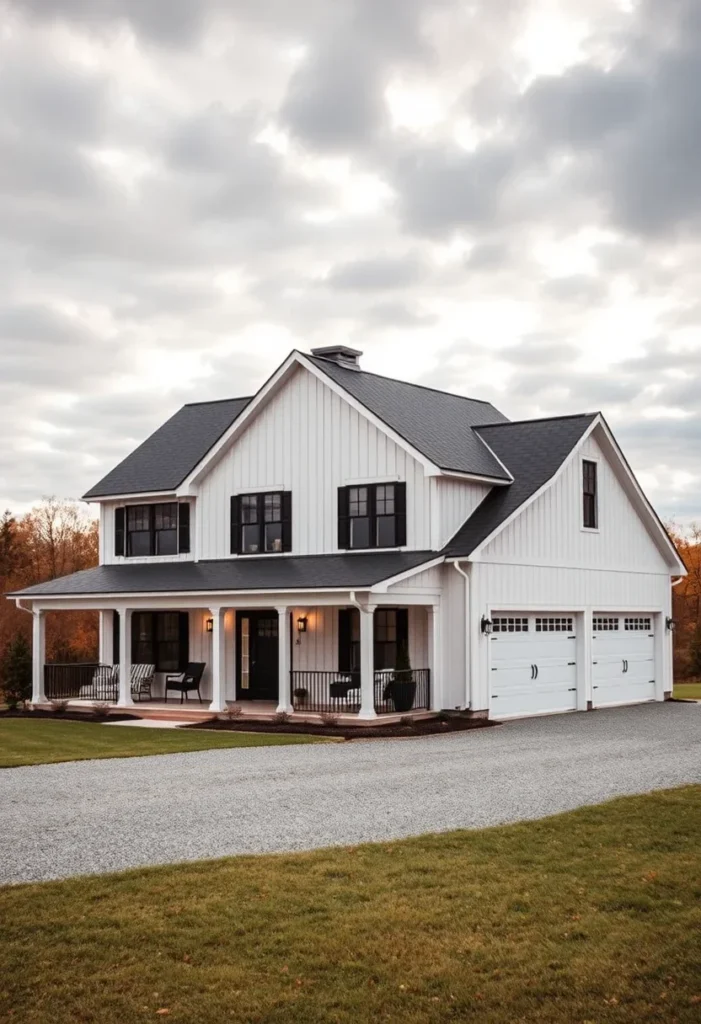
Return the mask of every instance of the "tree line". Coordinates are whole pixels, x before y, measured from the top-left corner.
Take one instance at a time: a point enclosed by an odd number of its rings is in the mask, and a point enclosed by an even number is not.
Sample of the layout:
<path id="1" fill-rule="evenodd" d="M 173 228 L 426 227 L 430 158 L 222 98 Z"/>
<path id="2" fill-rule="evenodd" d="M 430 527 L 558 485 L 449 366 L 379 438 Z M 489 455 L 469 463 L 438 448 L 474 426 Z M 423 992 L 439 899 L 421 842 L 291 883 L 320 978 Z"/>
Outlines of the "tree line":
<path id="1" fill-rule="evenodd" d="M 16 517 L 8 509 L 0 518 L 0 687 L 6 690 L 9 677 L 25 676 L 27 658 L 31 659 L 32 618 L 27 612 L 18 608 L 14 601 L 5 597 L 7 593 L 98 565 L 98 523 L 87 516 L 77 502 L 46 498 L 24 515 Z M 95 612 L 50 612 L 46 619 L 46 661 L 71 662 L 96 660 L 98 651 L 98 618 Z"/>
<path id="2" fill-rule="evenodd" d="M 701 524 L 693 523 L 684 533 L 673 524 L 669 529 L 687 569 L 687 574 L 672 590 L 673 617 L 676 624 L 674 636 L 674 679 L 701 679 Z"/>

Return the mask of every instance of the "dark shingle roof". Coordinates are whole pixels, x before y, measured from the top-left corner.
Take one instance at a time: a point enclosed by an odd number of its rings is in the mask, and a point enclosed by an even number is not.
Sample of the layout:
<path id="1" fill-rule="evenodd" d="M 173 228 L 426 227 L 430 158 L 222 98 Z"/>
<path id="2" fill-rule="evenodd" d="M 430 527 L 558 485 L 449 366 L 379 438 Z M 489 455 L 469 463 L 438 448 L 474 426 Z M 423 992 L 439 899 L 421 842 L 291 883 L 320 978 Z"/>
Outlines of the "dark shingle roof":
<path id="1" fill-rule="evenodd" d="M 354 397 L 359 402 L 441 469 L 488 477 L 503 481 L 509 479 L 500 463 L 485 446 L 472 428 L 488 424 L 507 422 L 507 418 L 489 403 L 420 386 L 362 371 L 345 368 L 328 359 L 311 356 L 305 357 Z"/>
<path id="2" fill-rule="evenodd" d="M 84 495 L 85 500 L 113 495 L 175 490 L 250 402 L 250 398 L 238 398 L 221 401 L 188 404 L 184 406 L 114 469 Z"/>
<path id="3" fill-rule="evenodd" d="M 234 592 L 252 590 L 300 590 L 325 588 L 364 589 L 436 558 L 436 552 L 387 552 L 289 557 L 238 558 L 195 562 L 183 562 L 104 565 L 30 587 L 13 595 L 26 597 L 210 591 L 219 592 Z"/>
<path id="4" fill-rule="evenodd" d="M 514 482 L 508 486 L 493 488 L 446 547 L 443 553 L 449 557 L 467 557 L 500 525 L 554 475 L 598 414 L 594 413 L 564 417 L 508 423 L 477 428 L 479 434 L 514 476 Z"/>

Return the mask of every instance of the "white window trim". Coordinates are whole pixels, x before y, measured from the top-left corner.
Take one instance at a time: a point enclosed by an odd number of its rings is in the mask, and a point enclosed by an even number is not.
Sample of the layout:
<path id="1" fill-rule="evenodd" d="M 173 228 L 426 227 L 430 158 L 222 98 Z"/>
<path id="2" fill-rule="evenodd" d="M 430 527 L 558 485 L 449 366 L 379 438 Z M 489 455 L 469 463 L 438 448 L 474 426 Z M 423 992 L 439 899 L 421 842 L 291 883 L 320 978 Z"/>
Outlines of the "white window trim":
<path id="1" fill-rule="evenodd" d="M 580 531 L 589 534 L 600 534 L 602 511 L 601 503 L 600 468 L 601 457 L 596 455 L 587 455 L 582 453 L 580 456 L 579 465 L 578 493 L 579 503 Z M 597 527 L 585 527 L 583 520 L 584 515 L 583 504 L 583 474 L 584 476 L 583 464 L 585 461 L 594 463 L 597 467 L 596 478 L 597 482 L 596 501 L 596 505 Z"/>

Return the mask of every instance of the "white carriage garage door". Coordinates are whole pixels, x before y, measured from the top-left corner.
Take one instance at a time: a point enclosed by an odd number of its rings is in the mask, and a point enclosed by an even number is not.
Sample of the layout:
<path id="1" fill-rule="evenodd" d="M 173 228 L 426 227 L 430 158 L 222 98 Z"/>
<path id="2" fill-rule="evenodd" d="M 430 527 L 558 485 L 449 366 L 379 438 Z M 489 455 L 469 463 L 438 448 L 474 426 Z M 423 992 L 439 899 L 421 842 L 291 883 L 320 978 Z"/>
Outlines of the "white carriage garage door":
<path id="1" fill-rule="evenodd" d="M 625 614 L 595 613 L 593 619 L 592 659 L 593 705 L 597 707 L 608 705 L 641 702 L 655 699 L 655 650 L 654 617 L 650 615 L 629 613 Z"/>
<path id="2" fill-rule="evenodd" d="M 490 713 L 492 718 L 550 713 L 576 710 L 577 703 L 575 614 L 555 613 L 551 615 L 511 612 L 497 612 L 492 615 L 490 691 Z"/>

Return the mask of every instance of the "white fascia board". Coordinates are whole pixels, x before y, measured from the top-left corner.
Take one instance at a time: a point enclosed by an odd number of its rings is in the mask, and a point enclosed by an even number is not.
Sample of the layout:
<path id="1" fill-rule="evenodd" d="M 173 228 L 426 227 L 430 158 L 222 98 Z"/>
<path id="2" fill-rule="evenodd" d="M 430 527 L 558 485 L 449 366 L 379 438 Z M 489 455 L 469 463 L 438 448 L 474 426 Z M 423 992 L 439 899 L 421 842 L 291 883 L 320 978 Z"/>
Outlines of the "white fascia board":
<path id="1" fill-rule="evenodd" d="M 444 478 L 460 480 L 468 482 L 482 483 L 498 487 L 501 486 L 509 486 L 513 479 L 511 476 L 509 480 L 505 479 L 473 474 L 452 470 L 441 470 L 439 475 Z"/>
<path id="2" fill-rule="evenodd" d="M 97 504 L 105 502 L 144 501 L 162 501 L 176 498 L 177 494 L 175 490 L 169 491 L 160 491 L 142 492 L 123 494 L 102 495 L 94 497 L 80 499 L 89 504 Z"/>
<path id="3" fill-rule="evenodd" d="M 517 518 L 558 480 L 571 460 L 579 451 L 596 426 L 602 421 L 599 413 L 552 476 L 501 523 L 467 556 L 462 560 L 479 561 L 482 551 L 509 525 Z"/>
<path id="4" fill-rule="evenodd" d="M 629 465 L 611 430 L 603 417 L 599 416 L 591 428 L 599 426 L 610 447 L 610 452 L 615 458 L 615 466 L 618 467 L 624 479 L 624 488 L 633 492 L 628 494 L 631 499 L 637 499 L 638 505 L 638 511 L 642 518 L 647 520 L 649 531 L 660 547 L 668 561 L 673 565 L 680 575 L 687 575 L 687 570 L 667 532 Z"/>
<path id="5" fill-rule="evenodd" d="M 392 586 L 425 571 L 443 563 L 446 559 L 442 554 L 432 559 L 421 564 L 380 582 L 371 587 L 371 593 L 384 593 Z"/>

